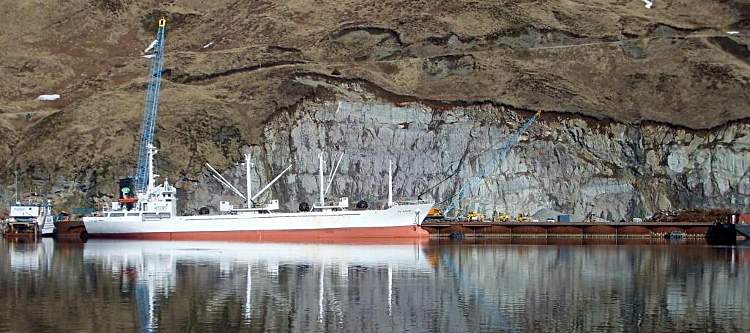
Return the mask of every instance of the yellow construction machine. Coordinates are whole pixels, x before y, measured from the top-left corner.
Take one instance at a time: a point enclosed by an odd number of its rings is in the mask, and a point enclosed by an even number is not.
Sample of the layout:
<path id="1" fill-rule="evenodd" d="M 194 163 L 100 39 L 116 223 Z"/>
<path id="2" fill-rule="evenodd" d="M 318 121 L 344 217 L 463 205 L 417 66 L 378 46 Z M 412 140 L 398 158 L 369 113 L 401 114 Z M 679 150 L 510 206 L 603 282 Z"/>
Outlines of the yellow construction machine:
<path id="1" fill-rule="evenodd" d="M 430 219 L 442 219 L 445 217 L 443 212 L 440 208 L 434 207 L 428 211 L 427 218 Z"/>
<path id="2" fill-rule="evenodd" d="M 469 211 L 466 217 L 468 221 L 475 222 L 480 222 L 484 221 L 485 217 L 484 216 L 481 212 L 475 211 Z"/>
<path id="3" fill-rule="evenodd" d="M 498 223 L 507 222 L 511 220 L 511 216 L 509 214 L 505 213 L 496 213 L 493 217 L 493 222 Z"/>

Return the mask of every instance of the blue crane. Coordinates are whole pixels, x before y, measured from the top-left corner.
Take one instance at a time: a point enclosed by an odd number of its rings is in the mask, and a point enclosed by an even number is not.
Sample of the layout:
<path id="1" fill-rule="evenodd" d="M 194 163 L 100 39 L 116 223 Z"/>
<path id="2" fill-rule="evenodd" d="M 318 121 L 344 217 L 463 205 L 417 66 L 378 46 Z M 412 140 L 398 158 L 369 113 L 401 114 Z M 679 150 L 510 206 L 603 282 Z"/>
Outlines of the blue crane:
<path id="1" fill-rule="evenodd" d="M 145 191 L 148 185 L 150 167 L 149 158 L 150 150 L 153 144 L 156 121 L 159 101 L 160 87 L 164 61 L 166 18 L 161 18 L 158 23 L 158 28 L 155 40 L 147 50 L 153 49 L 153 53 L 151 57 L 148 91 L 146 96 L 144 114 L 139 145 L 138 160 L 135 175 L 135 190 L 141 193 Z"/>
<path id="2" fill-rule="evenodd" d="M 484 166 L 480 166 L 480 175 L 471 179 L 460 188 L 450 199 L 452 199 L 450 205 L 445 209 L 444 214 L 447 214 L 454 209 L 458 207 L 466 191 L 474 188 L 478 185 L 486 180 L 487 176 L 491 175 L 501 164 L 505 159 L 507 155 L 517 143 L 522 135 L 534 124 L 541 115 L 541 111 L 539 111 L 526 121 L 523 126 L 513 133 L 511 137 L 500 144 L 498 148 L 493 147 L 487 150 L 497 150 L 497 155 L 492 159 L 488 165 Z"/>

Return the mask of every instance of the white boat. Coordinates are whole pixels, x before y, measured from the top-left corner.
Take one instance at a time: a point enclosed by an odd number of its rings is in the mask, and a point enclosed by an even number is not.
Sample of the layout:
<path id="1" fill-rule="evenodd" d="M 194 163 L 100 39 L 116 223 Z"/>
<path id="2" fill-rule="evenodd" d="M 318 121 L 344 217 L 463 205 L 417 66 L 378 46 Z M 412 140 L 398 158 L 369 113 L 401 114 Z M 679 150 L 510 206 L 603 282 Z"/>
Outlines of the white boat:
<path id="1" fill-rule="evenodd" d="M 293 241 L 297 242 L 335 240 L 410 238 L 430 237 L 421 225 L 433 203 L 422 201 L 396 203 L 392 200 L 391 170 L 389 164 L 389 195 L 387 208 L 379 210 L 358 209 L 354 210 L 349 209 L 348 197 L 340 198 L 336 203 L 326 203 L 324 199 L 337 169 L 332 170 L 326 187 L 323 173 L 323 157 L 320 153 L 320 200 L 306 211 L 284 213 L 276 212 L 279 208 L 279 200 L 271 200 L 266 204 L 256 206 L 253 202 L 288 170 L 290 166 L 256 194 L 251 193 L 250 178 L 251 158 L 246 154 L 247 178 L 247 194 L 243 195 L 213 168 L 208 165 L 217 180 L 243 198 L 249 204 L 244 208 L 236 208 L 228 202 L 220 202 L 221 214 L 211 215 L 179 216 L 176 210 L 176 189 L 166 181 L 160 185 L 154 187 L 153 157 L 157 150 L 150 146 L 148 182 L 144 193 L 131 194 L 129 188 L 123 188 L 120 200 L 112 203 L 108 210 L 102 211 L 91 217 L 84 217 L 83 221 L 89 237 L 179 240 L 231 240 L 254 241 Z"/>
<path id="2" fill-rule="evenodd" d="M 48 200 L 43 203 L 39 204 L 29 202 L 25 204 L 18 202 L 10 207 L 9 217 L 5 221 L 5 230 L 4 232 L 6 236 L 20 236 L 24 235 L 35 236 L 52 236 L 54 233 L 54 218 L 51 205 Z"/>

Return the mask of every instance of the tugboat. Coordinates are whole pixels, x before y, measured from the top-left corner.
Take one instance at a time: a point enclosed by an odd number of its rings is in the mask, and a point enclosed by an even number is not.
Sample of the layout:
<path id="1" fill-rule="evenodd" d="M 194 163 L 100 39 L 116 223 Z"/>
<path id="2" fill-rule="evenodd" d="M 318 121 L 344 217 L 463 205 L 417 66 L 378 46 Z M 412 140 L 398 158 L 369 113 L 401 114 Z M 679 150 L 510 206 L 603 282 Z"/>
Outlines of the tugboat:
<path id="1" fill-rule="evenodd" d="M 3 234 L 5 238 L 13 238 L 36 239 L 40 236 L 52 236 L 54 233 L 54 218 L 50 201 L 46 200 L 41 204 L 35 204 L 30 202 L 25 204 L 19 202 L 11 206 L 10 211 L 9 218 L 5 220 Z"/>
<path id="2" fill-rule="evenodd" d="M 750 213 L 741 213 L 739 214 L 732 214 L 726 217 L 726 220 L 717 222 L 710 228 L 707 234 L 707 238 L 711 244 L 736 244 L 738 236 L 743 236 L 746 240 L 750 240 Z"/>
<path id="3" fill-rule="evenodd" d="M 81 219 L 74 214 L 70 214 L 64 211 L 57 216 L 54 223 L 55 238 L 60 241 L 85 242 L 88 238 L 88 234 L 85 229 L 85 227 Z"/>

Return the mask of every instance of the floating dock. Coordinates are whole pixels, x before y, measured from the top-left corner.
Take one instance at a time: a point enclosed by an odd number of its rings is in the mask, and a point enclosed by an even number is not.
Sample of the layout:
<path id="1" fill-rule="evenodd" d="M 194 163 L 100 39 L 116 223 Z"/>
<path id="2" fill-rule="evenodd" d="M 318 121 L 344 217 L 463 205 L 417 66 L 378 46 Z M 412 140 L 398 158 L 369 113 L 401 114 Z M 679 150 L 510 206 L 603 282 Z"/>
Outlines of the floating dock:
<path id="1" fill-rule="evenodd" d="M 465 221 L 427 220 L 422 223 L 422 227 L 429 232 L 431 237 L 566 237 L 585 237 L 661 238 L 670 233 L 683 233 L 688 238 L 704 238 L 714 224 L 703 222 L 685 222 L 663 223 L 652 222 L 636 223 L 599 223 L 577 222 L 568 223 L 554 222 L 487 222 Z"/>

